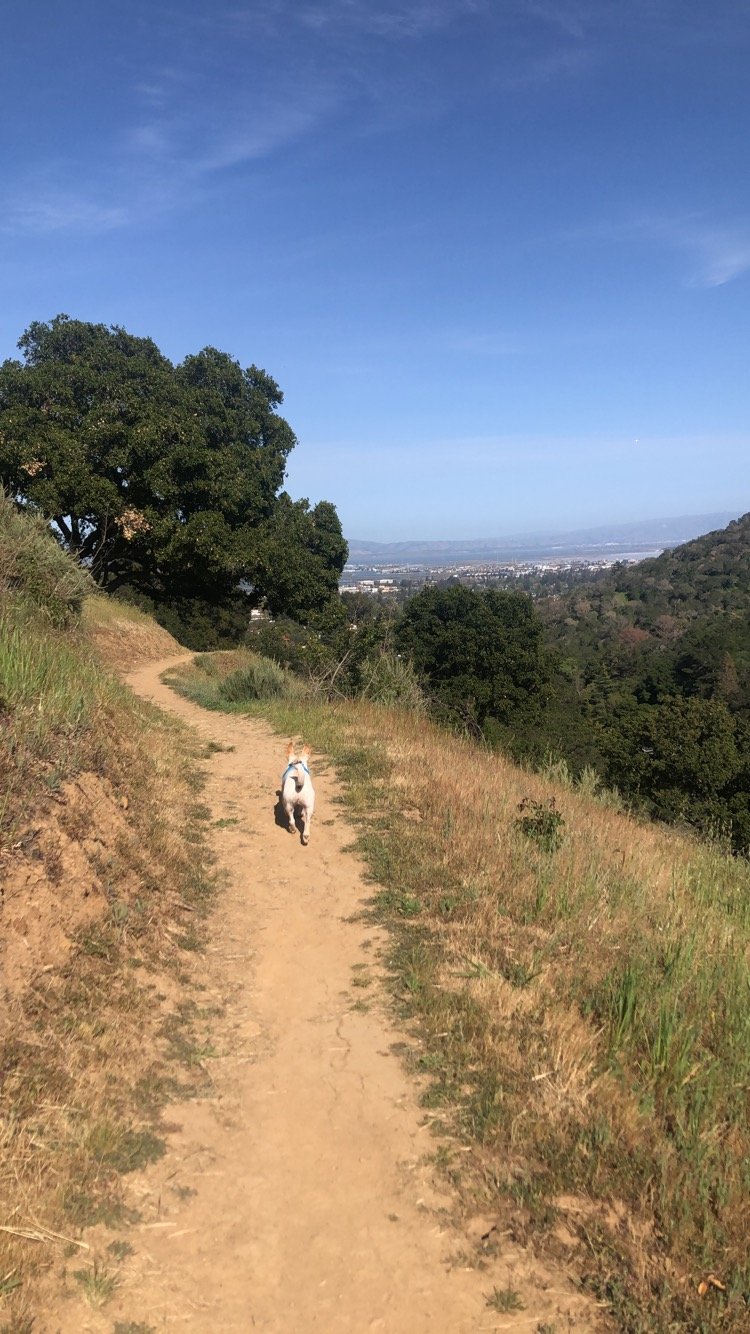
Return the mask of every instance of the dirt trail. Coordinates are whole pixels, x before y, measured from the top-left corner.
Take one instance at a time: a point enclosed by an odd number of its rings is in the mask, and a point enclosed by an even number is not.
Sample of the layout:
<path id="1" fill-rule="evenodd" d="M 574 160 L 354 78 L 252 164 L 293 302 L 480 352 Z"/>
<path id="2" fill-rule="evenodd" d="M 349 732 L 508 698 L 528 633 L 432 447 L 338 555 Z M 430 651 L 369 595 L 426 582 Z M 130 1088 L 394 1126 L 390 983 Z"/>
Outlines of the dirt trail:
<path id="1" fill-rule="evenodd" d="M 377 996 L 378 956 L 385 938 L 379 928 L 352 917 L 371 894 L 356 856 L 346 849 L 353 835 L 335 803 L 336 777 L 312 759 L 318 804 L 308 848 L 274 822 L 274 806 L 284 759 L 284 742 L 260 721 L 204 711 L 176 696 L 158 680 L 167 663 L 158 661 L 128 678 L 135 691 L 191 723 L 204 739 L 235 748 L 212 755 L 204 798 L 212 813 L 214 850 L 228 881 L 212 920 L 205 1003 L 224 1007 L 215 1027 L 214 1096 L 171 1106 L 168 1154 L 133 1183 L 141 1221 L 124 1234 L 136 1252 L 122 1266 L 119 1290 L 103 1311 L 93 1313 L 78 1294 L 71 1297 L 51 1328 L 60 1334 L 149 1328 L 162 1331 L 364 1334 L 463 1334 L 483 1330 L 595 1330 L 592 1312 L 566 1279 L 510 1246 L 483 1272 L 456 1259 L 469 1244 L 449 1223 L 450 1201 L 438 1193 L 425 1159 L 436 1147 L 418 1107 L 418 1086 L 408 1078 L 393 1045 L 400 1039 Z M 495 1286 L 517 1289 L 525 1309 L 500 1315 L 485 1300 Z M 352 988 L 354 977 L 375 979 L 373 986 Z"/>

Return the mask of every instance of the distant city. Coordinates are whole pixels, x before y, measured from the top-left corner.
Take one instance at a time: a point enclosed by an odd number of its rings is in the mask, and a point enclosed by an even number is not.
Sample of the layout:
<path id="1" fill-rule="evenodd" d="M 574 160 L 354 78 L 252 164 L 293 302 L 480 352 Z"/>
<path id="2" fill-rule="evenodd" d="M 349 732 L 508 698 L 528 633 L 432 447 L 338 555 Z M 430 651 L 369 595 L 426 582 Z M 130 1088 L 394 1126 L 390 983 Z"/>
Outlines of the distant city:
<path id="1" fill-rule="evenodd" d="M 664 547 L 646 551 L 614 553 L 594 560 L 583 556 L 510 562 L 489 563 L 477 562 L 425 565 L 411 564 L 378 566 L 349 563 L 345 566 L 340 582 L 340 592 L 390 596 L 395 596 L 406 583 L 411 590 L 430 583 L 438 583 L 453 579 L 474 584 L 508 582 L 546 574 L 571 575 L 595 574 L 619 562 L 630 564 L 658 555 Z"/>
<path id="2" fill-rule="evenodd" d="M 514 534 L 506 538 L 458 541 L 405 541 L 386 543 L 349 540 L 350 558 L 339 581 L 341 594 L 361 594 L 393 598 L 427 584 L 455 579 L 475 585 L 522 582 L 545 577 L 579 579 L 602 571 L 617 563 L 634 564 L 709 531 L 724 527 L 739 514 L 725 512 L 604 526 L 565 533 Z"/>

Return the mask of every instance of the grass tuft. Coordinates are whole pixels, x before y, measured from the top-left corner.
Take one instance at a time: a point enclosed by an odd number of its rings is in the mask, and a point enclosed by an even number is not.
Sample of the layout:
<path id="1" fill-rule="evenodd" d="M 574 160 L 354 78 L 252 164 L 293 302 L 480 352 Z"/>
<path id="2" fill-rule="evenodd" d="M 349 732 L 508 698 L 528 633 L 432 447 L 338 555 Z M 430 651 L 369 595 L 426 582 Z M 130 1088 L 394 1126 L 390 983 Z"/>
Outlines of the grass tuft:
<path id="1" fill-rule="evenodd" d="M 90 1267 L 75 1271 L 73 1276 L 79 1284 L 90 1305 L 96 1308 L 103 1306 L 111 1299 L 119 1283 L 117 1274 L 109 1270 L 99 1262 L 95 1260 Z"/>
<path id="2" fill-rule="evenodd" d="M 491 1293 L 486 1295 L 486 1306 L 500 1313 L 520 1312 L 526 1308 L 517 1291 L 509 1286 L 505 1288 L 495 1287 Z"/>

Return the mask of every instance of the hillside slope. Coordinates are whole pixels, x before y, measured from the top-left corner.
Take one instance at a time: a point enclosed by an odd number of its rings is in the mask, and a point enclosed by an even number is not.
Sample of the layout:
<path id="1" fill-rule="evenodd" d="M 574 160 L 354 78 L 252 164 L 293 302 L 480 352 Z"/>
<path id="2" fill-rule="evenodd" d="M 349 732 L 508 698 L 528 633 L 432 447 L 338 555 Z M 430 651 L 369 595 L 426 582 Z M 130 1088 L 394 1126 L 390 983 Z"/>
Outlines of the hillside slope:
<path id="1" fill-rule="evenodd" d="M 720 849 L 626 817 L 593 782 L 555 784 L 428 723 L 422 715 L 352 700 L 331 706 L 308 690 L 243 704 L 242 689 L 258 685 L 245 655 L 204 656 L 179 671 L 183 693 L 267 717 L 282 735 L 303 734 L 318 747 L 314 770 L 321 794 L 310 859 L 273 821 L 272 794 L 284 745 L 243 718 L 199 720 L 202 743 L 129 694 L 99 663 L 80 627 L 86 581 L 40 546 L 37 559 L 8 567 L 0 621 L 0 691 L 6 710 L 2 937 L 6 950 L 25 936 L 31 965 L 8 988 L 0 1072 L 0 1327 L 27 1334 L 43 1303 L 53 1329 L 111 1331 L 110 1311 L 137 1328 L 184 1308 L 197 1330 L 217 1328 L 209 1292 L 245 1321 L 253 1299 L 268 1321 L 312 1328 L 325 1308 L 328 1328 L 351 1329 L 351 1311 L 328 1300 L 361 1271 L 370 1285 L 355 1292 L 359 1325 L 401 1297 L 379 1278 L 404 1263 L 398 1230 L 405 1228 L 414 1261 L 402 1272 L 418 1310 L 453 1334 L 467 1294 L 470 1324 L 520 1328 L 577 1319 L 579 1329 L 745 1331 L 750 1310 L 745 1163 L 750 1155 L 746 1109 L 750 869 Z M 359 1107 L 351 1141 L 366 1165 L 371 1141 L 382 1145 L 376 1182 L 392 1171 L 395 1124 L 408 1125 L 415 1162 L 400 1185 L 409 1198 L 371 1218 L 374 1184 L 362 1210 L 351 1184 L 364 1178 L 356 1163 L 336 1182 L 337 1146 L 351 1139 L 338 1114 Z M 422 1078 L 423 1125 L 400 1076 L 381 1072 L 392 1045 L 375 1021 L 382 974 L 408 1027 L 407 1058 Z M 208 894 L 202 831 L 210 818 L 216 854 L 232 845 L 237 881 L 202 962 Z M 328 1216 L 340 1190 L 345 1246 L 358 1235 L 363 1259 L 326 1290 Z M 423 1247 L 417 1235 L 429 1217 L 416 1184 L 428 1178 L 422 1154 L 443 1171 L 451 1193 Z M 223 805 L 197 808 L 195 757 L 211 753 Z M 81 890 L 82 918 L 33 938 L 37 904 L 66 912 Z M 345 798 L 375 890 L 368 905 L 338 805 Z M 390 943 L 357 959 L 342 942 L 368 938 L 374 918 L 390 927 Z M 95 634 L 120 655 L 128 632 L 107 630 L 109 608 Z M 162 641 L 135 617 L 139 653 Z M 299 1193 L 301 1154 L 321 1188 Z M 136 1248 L 117 1230 L 137 1215 L 142 1210 Z M 181 1130 L 164 1122 L 164 1107 L 177 1096 Z M 299 1291 L 298 1251 L 316 1280 Z M 322 750 L 336 763 L 343 791 L 321 761 Z M 223 1269 L 242 1238 L 242 1264 Z M 137 1305 L 145 1293 L 158 1300 L 159 1312 Z M 366 1033 L 370 1065 L 356 1053 Z"/>
<path id="2" fill-rule="evenodd" d="M 74 1255 L 70 1282 L 87 1284 L 96 1278 L 82 1230 L 98 1220 L 125 1218 L 123 1179 L 134 1167 L 160 1156 L 164 1147 L 162 1112 L 170 1086 L 201 1087 L 205 1075 L 184 1058 L 197 1025 L 183 1009 L 190 996 L 189 964 L 211 893 L 195 795 L 197 751 L 188 733 L 133 697 L 97 656 L 81 620 L 89 579 L 56 547 L 44 525 L 20 513 L 0 496 L 0 774 L 0 1240 L 0 1328 L 24 1334 L 34 1323 L 48 1274 L 59 1283 L 66 1255 Z M 94 640 L 112 635 L 112 616 L 98 617 L 96 599 L 83 615 Z M 146 627 L 132 623 L 139 652 L 144 648 Z M 182 974 L 180 989 L 169 978 Z"/>
<path id="3" fill-rule="evenodd" d="M 735 615 L 750 612 L 750 516 L 749 512 L 722 529 L 713 531 L 630 567 L 616 567 L 588 585 L 580 586 L 566 604 L 565 611 L 576 614 L 576 605 L 588 599 L 600 615 L 606 616 L 610 630 L 623 625 L 635 625 L 662 638 L 673 636 L 697 617 L 719 614 Z M 677 625 L 663 624 L 661 617 L 674 617 Z"/>
<path id="4" fill-rule="evenodd" d="M 560 665 L 560 695 L 572 720 L 560 751 L 575 760 L 575 742 L 587 734 L 591 758 L 606 781 L 657 818 L 692 824 L 708 834 L 728 837 L 739 852 L 750 848 L 750 514 L 727 526 L 631 568 L 617 568 L 569 595 L 539 604 Z"/>

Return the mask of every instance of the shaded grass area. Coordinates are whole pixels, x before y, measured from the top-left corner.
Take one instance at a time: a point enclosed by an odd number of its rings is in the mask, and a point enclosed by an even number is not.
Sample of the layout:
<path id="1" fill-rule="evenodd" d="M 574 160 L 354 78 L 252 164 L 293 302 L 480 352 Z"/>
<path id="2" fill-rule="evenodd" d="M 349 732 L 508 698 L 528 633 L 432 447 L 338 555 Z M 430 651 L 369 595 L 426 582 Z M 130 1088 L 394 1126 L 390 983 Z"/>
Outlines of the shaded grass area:
<path id="1" fill-rule="evenodd" d="M 608 1305 L 617 1330 L 746 1330 L 750 1325 L 750 1269 L 746 1245 L 750 1222 L 750 967 L 750 866 L 713 847 L 634 820 L 579 792 L 561 789 L 405 712 L 355 702 L 327 705 L 308 697 L 247 704 L 285 735 L 303 736 L 337 764 L 360 849 L 372 872 L 377 912 L 393 928 L 392 975 L 397 1005 L 418 1024 L 422 1042 L 421 1068 L 432 1078 L 425 1100 L 435 1125 L 473 1148 L 457 1156 L 448 1138 L 438 1153 L 470 1207 L 496 1208 L 517 1240 L 559 1251 L 561 1220 L 578 1244 L 561 1252 L 586 1286 Z M 192 690 L 209 674 L 201 664 L 180 674 L 180 689 Z"/>
<path id="2" fill-rule="evenodd" d="M 53 1274 L 58 1284 L 68 1268 L 71 1282 L 78 1282 L 92 1300 L 106 1300 L 113 1266 L 87 1249 L 83 1230 L 100 1222 L 123 1227 L 133 1216 L 125 1185 L 128 1176 L 165 1152 L 164 1107 L 171 1098 L 195 1093 L 209 1081 L 203 1063 L 209 1050 L 209 1020 L 190 999 L 193 951 L 200 948 L 214 886 L 203 841 L 205 812 L 198 803 L 201 755 L 186 730 L 135 699 L 97 659 L 77 619 L 48 615 L 44 599 L 27 596 L 23 582 L 7 583 L 0 610 L 0 762 L 4 778 L 0 805 L 0 871 L 10 877 L 28 846 L 28 829 L 52 831 L 91 847 L 89 857 L 102 910 L 77 927 L 62 959 L 36 972 L 23 990 L 7 996 L 0 1021 L 0 1331 L 36 1330 L 39 1294 Z M 106 842 L 84 795 L 99 782 L 123 827 Z M 33 877 L 34 894 L 66 893 L 50 854 L 39 853 Z M 16 895 L 6 933 L 36 908 Z M 74 808 L 66 795 L 77 777 L 79 804 Z M 85 1278 L 73 1280 L 76 1263 Z"/>

